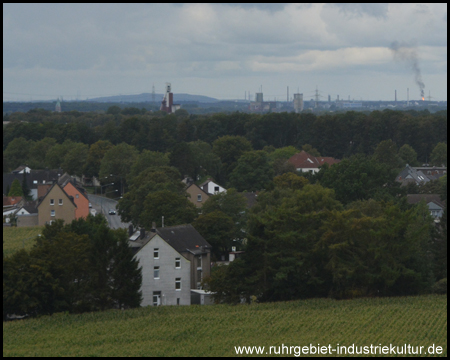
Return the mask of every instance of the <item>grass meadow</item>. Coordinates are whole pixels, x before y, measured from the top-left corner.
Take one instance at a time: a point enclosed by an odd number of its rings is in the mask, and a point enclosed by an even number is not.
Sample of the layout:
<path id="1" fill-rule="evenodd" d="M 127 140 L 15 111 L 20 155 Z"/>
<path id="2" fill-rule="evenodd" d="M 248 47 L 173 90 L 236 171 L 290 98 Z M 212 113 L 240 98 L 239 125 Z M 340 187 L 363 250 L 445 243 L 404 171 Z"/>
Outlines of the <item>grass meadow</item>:
<path id="1" fill-rule="evenodd" d="M 233 306 L 229 305 L 165 307 L 147 307 L 122 311 L 116 310 L 95 313 L 75 314 L 59 314 L 3 323 L 3 356 L 236 356 L 235 346 L 274 346 L 290 346 L 319 345 L 330 346 L 354 344 L 358 346 L 383 345 L 402 346 L 406 344 L 427 347 L 434 344 L 443 348 L 442 356 L 447 356 L 447 296 L 434 295 L 411 297 L 358 299 L 339 301 L 328 299 L 317 299 Z"/>
<path id="2" fill-rule="evenodd" d="M 3 247 L 4 255 L 8 256 L 18 250 L 23 249 L 21 248 L 29 249 L 33 246 L 36 236 L 42 232 L 43 227 L 3 227 Z"/>

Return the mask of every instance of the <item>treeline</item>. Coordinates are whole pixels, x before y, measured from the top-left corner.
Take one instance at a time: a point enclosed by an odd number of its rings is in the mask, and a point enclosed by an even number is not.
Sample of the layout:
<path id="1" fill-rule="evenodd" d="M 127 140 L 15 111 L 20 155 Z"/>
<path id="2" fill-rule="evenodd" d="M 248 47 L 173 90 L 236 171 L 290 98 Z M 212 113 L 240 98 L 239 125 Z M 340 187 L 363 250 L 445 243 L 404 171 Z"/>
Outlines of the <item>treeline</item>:
<path id="1" fill-rule="evenodd" d="M 284 301 L 302 298 L 329 297 L 340 299 L 367 296 L 401 296 L 432 292 L 446 293 L 447 269 L 447 211 L 441 221 L 440 226 L 436 227 L 425 203 L 410 207 L 405 203 L 370 199 L 352 201 L 344 204 L 336 199 L 335 191 L 317 184 L 311 184 L 304 178 L 292 173 L 287 173 L 274 179 L 274 189 L 259 194 L 257 203 L 247 215 L 245 253 L 228 266 L 213 267 L 212 276 L 204 281 L 205 288 L 213 292 L 216 301 L 231 303 L 258 301 Z M 196 222 L 200 232 L 213 234 L 217 238 L 228 230 L 207 220 L 219 219 L 224 222 L 225 217 L 217 212 L 203 214 Z M 442 189 L 446 188 L 446 181 Z"/>
<path id="2" fill-rule="evenodd" d="M 413 111 L 407 112 L 386 110 L 367 113 L 353 112 L 317 116 L 313 114 L 275 113 L 262 115 L 241 113 L 205 115 L 189 115 L 186 110 L 181 109 L 175 114 L 165 116 L 163 112 L 145 113 L 136 108 L 122 109 L 112 105 L 105 114 L 72 112 L 55 113 L 43 110 L 32 110 L 26 113 L 15 113 L 4 117 L 4 121 L 11 121 L 3 130 L 3 150 L 14 140 L 21 137 L 27 140 L 39 141 L 45 138 L 54 138 L 59 145 L 68 140 L 90 145 L 100 140 L 108 141 L 115 145 L 124 142 L 135 147 L 140 151 L 144 150 L 168 152 L 179 142 L 190 142 L 200 140 L 210 144 L 220 136 L 242 136 L 251 142 L 253 149 L 260 150 L 266 146 L 281 147 L 292 146 L 300 148 L 305 144 L 310 144 L 325 156 L 341 158 L 358 153 L 369 155 L 382 140 L 392 139 L 399 147 L 407 143 L 417 152 L 419 161 L 424 162 L 428 159 L 432 150 L 437 143 L 447 141 L 447 112 L 443 111 L 431 114 L 427 111 L 417 112 Z"/>
<path id="3" fill-rule="evenodd" d="M 140 289 L 142 278 L 141 271 L 129 245 L 126 230 L 110 230 L 105 219 L 102 215 L 94 216 L 89 215 L 86 219 L 78 219 L 64 226 L 62 220 L 57 220 L 51 225 L 46 225 L 41 236 L 36 237 L 36 243 L 30 251 L 21 250 L 8 257 L 3 256 L 3 319 L 12 314 L 34 316 L 66 311 L 75 312 L 95 311 L 116 308 L 120 309 L 140 306 L 141 297 Z"/>

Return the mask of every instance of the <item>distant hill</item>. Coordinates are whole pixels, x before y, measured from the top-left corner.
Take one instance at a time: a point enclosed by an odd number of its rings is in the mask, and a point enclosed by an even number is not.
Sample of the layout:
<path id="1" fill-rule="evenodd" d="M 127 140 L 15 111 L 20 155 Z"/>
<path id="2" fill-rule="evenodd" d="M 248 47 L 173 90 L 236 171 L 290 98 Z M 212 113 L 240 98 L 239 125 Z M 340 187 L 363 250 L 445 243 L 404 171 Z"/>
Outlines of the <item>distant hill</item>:
<path id="1" fill-rule="evenodd" d="M 143 93 L 136 95 L 123 95 L 104 97 L 93 98 L 86 101 L 93 102 L 122 102 L 126 103 L 145 102 L 152 102 L 152 93 Z M 185 102 L 191 102 L 212 103 L 217 102 L 220 100 L 211 97 L 199 95 L 193 95 L 180 93 L 174 93 L 174 103 Z M 155 102 L 159 103 L 162 101 L 164 94 L 155 94 Z"/>

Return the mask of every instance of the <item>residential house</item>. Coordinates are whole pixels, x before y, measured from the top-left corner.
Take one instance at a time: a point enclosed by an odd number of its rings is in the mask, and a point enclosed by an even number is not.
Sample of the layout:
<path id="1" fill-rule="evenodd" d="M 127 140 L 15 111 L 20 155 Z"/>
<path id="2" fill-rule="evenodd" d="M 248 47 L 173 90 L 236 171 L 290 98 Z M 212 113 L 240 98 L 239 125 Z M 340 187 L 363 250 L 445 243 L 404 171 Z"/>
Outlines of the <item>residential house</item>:
<path id="1" fill-rule="evenodd" d="M 3 195 L 3 220 L 4 222 L 9 223 L 10 217 L 11 215 L 15 214 L 20 207 L 25 203 L 25 201 L 22 197 L 18 196 L 7 196 Z"/>
<path id="2" fill-rule="evenodd" d="M 147 234 L 143 228 L 130 236 L 130 245 L 136 253 L 136 257 L 139 261 L 143 276 L 141 289 L 143 297 L 142 306 L 153 305 L 191 305 L 191 289 L 197 289 L 202 288 L 200 284 L 203 277 L 210 275 L 210 257 L 211 245 L 190 225 L 177 226 L 158 228 L 153 227 Z"/>
<path id="3" fill-rule="evenodd" d="M 332 165 L 340 162 L 340 159 L 335 159 L 331 157 L 319 157 L 313 156 L 308 153 L 304 151 L 302 151 L 294 155 L 287 161 L 292 164 L 293 164 L 297 171 L 317 173 L 320 169 L 318 168 L 326 163 L 331 166 Z"/>
<path id="4" fill-rule="evenodd" d="M 213 182 L 211 178 L 208 179 L 208 180 L 203 183 L 199 186 L 202 190 L 209 194 L 213 195 L 219 193 L 226 192 L 226 189 L 222 187 L 214 182 Z"/>
<path id="5" fill-rule="evenodd" d="M 437 179 L 445 175 L 447 170 L 447 167 L 425 166 L 421 166 L 419 167 L 412 167 L 415 171 L 420 171 L 424 174 L 431 180 Z"/>
<path id="6" fill-rule="evenodd" d="M 412 167 L 407 164 L 405 168 L 398 175 L 395 180 L 401 183 L 401 186 L 405 186 L 409 183 L 414 183 L 417 185 L 422 185 L 430 181 L 431 181 L 430 177 L 424 174 L 421 170 L 417 170 L 413 167 Z"/>
<path id="7" fill-rule="evenodd" d="M 24 172 L 26 173 L 30 173 L 31 169 L 30 167 L 29 169 L 29 167 L 25 165 L 22 165 L 20 166 L 14 170 L 13 169 L 12 173 L 19 174 L 23 174 Z"/>
<path id="8" fill-rule="evenodd" d="M 86 193 L 82 187 L 78 186 L 71 180 L 67 180 L 60 184 L 64 190 L 68 195 L 72 197 L 76 205 L 75 218 L 77 219 L 82 218 L 86 218 L 89 214 L 89 200 Z"/>
<path id="9" fill-rule="evenodd" d="M 441 218 L 443 214 L 446 205 L 441 199 L 439 194 L 407 194 L 407 202 L 410 204 L 416 204 L 423 200 L 425 201 L 430 211 L 430 214 L 435 218 Z"/>
<path id="10" fill-rule="evenodd" d="M 198 186 L 196 184 L 192 183 L 186 188 L 186 192 L 191 196 L 187 198 L 190 201 L 196 206 L 198 207 L 202 207 L 203 205 L 210 196 L 210 195 Z"/>
<path id="11" fill-rule="evenodd" d="M 45 195 L 39 202 L 37 206 L 38 212 L 38 224 L 40 227 L 57 219 L 63 219 L 67 223 L 72 222 L 76 217 L 76 209 L 77 207 L 72 196 L 66 193 L 62 187 L 55 181 L 55 182 L 50 188 Z"/>
<path id="12" fill-rule="evenodd" d="M 38 216 L 37 201 L 29 201 L 19 208 L 15 214 L 17 227 L 38 226 L 38 220 L 39 220 Z"/>

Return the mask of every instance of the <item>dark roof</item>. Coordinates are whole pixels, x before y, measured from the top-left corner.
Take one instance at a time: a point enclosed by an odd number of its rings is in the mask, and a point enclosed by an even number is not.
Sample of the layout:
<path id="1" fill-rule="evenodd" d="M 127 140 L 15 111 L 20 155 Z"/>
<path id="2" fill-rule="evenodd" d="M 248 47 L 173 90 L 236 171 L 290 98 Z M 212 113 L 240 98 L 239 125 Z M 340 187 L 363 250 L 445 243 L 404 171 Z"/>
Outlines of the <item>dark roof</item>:
<path id="1" fill-rule="evenodd" d="M 26 174 L 26 178 L 27 184 L 29 189 L 37 189 L 39 184 L 43 184 L 43 180 L 46 183 L 51 183 L 55 180 L 57 181 L 58 179 L 63 173 L 61 169 L 55 170 L 31 170 L 31 172 Z M 14 179 L 18 179 L 22 183 L 23 178 L 23 174 L 15 173 L 9 174 L 3 174 L 3 194 L 5 194 L 8 184 L 10 187 Z M 35 185 L 33 181 L 38 181 Z"/>
<path id="2" fill-rule="evenodd" d="M 423 200 L 428 204 L 428 203 L 433 202 L 443 208 L 445 207 L 444 201 L 442 201 L 439 194 L 408 194 L 407 197 L 407 202 L 410 204 L 416 204 Z"/>
<path id="3" fill-rule="evenodd" d="M 404 183 L 407 179 L 408 175 L 416 184 L 426 183 L 430 181 L 430 178 L 421 171 L 411 167 L 407 164 L 405 167 L 396 178 L 396 181 Z"/>
<path id="4" fill-rule="evenodd" d="M 29 213 L 31 214 L 38 213 L 37 204 L 39 202 L 35 201 L 30 201 L 26 203 L 24 205 L 18 209 L 19 212 L 22 208 L 24 209 Z"/>
<path id="5" fill-rule="evenodd" d="M 23 170 L 27 167 L 26 165 L 22 165 L 18 167 L 11 172 L 13 173 L 18 173 Z"/>
<path id="6" fill-rule="evenodd" d="M 169 227 L 157 228 L 156 233 L 160 235 L 163 239 L 177 251 L 181 253 L 187 251 L 193 253 L 200 253 L 204 252 L 204 250 L 212 248 L 210 244 L 204 239 L 192 225 L 188 224 L 189 225 L 182 225 Z"/>

